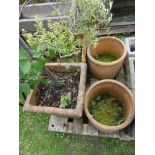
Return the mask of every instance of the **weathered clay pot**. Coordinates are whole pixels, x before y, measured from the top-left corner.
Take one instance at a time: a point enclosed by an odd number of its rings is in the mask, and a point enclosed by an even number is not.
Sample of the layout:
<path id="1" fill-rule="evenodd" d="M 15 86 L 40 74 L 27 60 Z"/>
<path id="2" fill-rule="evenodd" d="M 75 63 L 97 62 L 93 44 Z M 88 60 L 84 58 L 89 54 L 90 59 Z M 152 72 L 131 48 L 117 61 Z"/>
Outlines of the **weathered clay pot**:
<path id="1" fill-rule="evenodd" d="M 73 72 L 76 70 L 80 70 L 80 78 L 78 94 L 77 99 L 77 104 L 75 109 L 65 109 L 53 107 L 43 106 L 39 106 L 38 99 L 36 94 L 37 92 L 35 89 L 31 91 L 31 92 L 27 97 L 24 106 L 24 110 L 30 112 L 38 112 L 51 114 L 59 116 L 67 117 L 72 118 L 78 118 L 82 116 L 83 106 L 84 97 L 85 93 L 86 72 L 87 66 L 85 63 L 71 63 L 73 64 L 65 63 L 47 63 L 44 65 L 50 69 L 58 71 L 69 72 Z"/>
<path id="2" fill-rule="evenodd" d="M 90 87 L 86 93 L 84 103 L 84 110 L 89 120 L 95 128 L 96 127 L 99 131 L 103 132 L 108 133 L 113 133 L 126 127 L 131 123 L 134 117 L 134 99 L 132 94 L 130 90 L 125 86 L 119 82 L 115 80 L 108 79 L 106 80 L 102 80 L 95 83 Z M 111 92 L 115 94 L 122 100 L 122 104 L 123 104 L 127 111 L 126 117 L 124 122 L 122 124 L 115 126 L 108 126 L 100 123 L 95 120 L 89 112 L 88 108 L 88 104 L 90 100 L 91 99 L 100 93 L 102 92 Z"/>
<path id="3" fill-rule="evenodd" d="M 119 39 L 112 37 L 102 37 L 97 40 L 97 45 L 95 48 L 93 42 L 89 45 L 87 53 L 88 63 L 90 70 L 93 76 L 97 78 L 98 79 L 105 79 L 114 78 L 118 73 L 119 72 L 122 65 L 127 54 L 126 47 L 125 49 L 125 44 Z M 101 62 L 95 59 L 96 55 L 100 55 L 103 54 L 106 53 L 115 54 L 119 56 L 119 60 L 118 58 L 116 61 L 110 62 Z"/>

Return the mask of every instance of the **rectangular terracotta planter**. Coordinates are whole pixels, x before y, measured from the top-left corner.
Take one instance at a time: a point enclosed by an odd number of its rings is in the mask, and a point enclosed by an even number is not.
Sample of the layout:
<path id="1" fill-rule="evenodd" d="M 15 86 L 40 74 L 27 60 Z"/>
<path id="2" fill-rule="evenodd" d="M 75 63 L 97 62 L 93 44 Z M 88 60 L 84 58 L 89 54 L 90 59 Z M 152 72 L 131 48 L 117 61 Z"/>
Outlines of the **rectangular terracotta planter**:
<path id="1" fill-rule="evenodd" d="M 44 65 L 50 69 L 58 71 L 69 72 L 74 72 L 75 70 L 79 70 L 80 72 L 80 77 L 79 88 L 78 92 L 76 108 L 74 109 L 65 109 L 53 107 L 43 106 L 39 106 L 38 100 L 36 96 L 36 91 L 35 89 L 31 91 L 31 92 L 27 97 L 24 106 L 24 111 L 31 112 L 35 112 L 46 113 L 55 115 L 60 116 L 74 118 L 79 118 L 82 116 L 83 108 L 83 104 L 85 92 L 85 88 L 86 76 L 87 65 L 84 63 L 47 63 Z"/>

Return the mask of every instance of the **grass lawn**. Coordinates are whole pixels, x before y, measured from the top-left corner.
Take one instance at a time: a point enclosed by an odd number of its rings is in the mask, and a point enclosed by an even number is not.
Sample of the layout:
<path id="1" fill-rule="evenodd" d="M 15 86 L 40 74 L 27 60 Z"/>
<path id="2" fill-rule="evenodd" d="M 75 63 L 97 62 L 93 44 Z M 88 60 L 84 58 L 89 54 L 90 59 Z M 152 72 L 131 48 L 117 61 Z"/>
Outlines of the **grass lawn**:
<path id="1" fill-rule="evenodd" d="M 83 136 L 68 134 L 62 133 L 50 132 L 46 129 L 48 128 L 49 115 L 43 114 L 33 113 L 23 112 L 22 108 L 20 107 L 19 111 L 20 115 L 19 117 L 20 129 L 20 139 L 19 143 L 20 147 L 20 155 L 122 155 L 134 155 L 135 147 L 135 142 L 133 141 L 128 142 L 126 141 L 122 141 L 115 139 L 100 137 Z"/>

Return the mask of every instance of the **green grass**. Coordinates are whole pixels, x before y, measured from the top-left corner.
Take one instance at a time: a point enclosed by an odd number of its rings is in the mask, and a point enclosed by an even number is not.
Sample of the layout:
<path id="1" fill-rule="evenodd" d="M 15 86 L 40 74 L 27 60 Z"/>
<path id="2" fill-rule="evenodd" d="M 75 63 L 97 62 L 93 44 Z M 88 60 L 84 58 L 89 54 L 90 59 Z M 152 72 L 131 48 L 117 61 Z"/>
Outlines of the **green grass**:
<path id="1" fill-rule="evenodd" d="M 49 115 L 44 114 L 32 113 L 23 112 L 21 107 L 19 110 L 20 115 L 19 118 L 20 127 L 19 125 L 20 133 L 20 139 L 19 143 L 20 147 L 20 155 L 121 155 L 121 153 L 125 153 L 128 155 L 134 155 L 135 147 L 134 149 L 135 142 L 133 141 L 128 142 L 126 141 L 122 141 L 114 139 L 101 137 L 81 136 L 62 133 L 50 132 L 46 129 L 48 128 Z"/>

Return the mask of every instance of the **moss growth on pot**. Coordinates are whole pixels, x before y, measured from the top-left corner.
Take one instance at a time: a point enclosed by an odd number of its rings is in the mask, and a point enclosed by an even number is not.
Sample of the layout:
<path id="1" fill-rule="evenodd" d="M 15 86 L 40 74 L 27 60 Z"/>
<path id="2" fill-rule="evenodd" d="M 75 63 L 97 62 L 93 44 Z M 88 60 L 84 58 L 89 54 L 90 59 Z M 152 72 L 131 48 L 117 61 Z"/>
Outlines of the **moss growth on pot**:
<path id="1" fill-rule="evenodd" d="M 96 56 L 96 58 L 98 61 L 105 62 L 109 62 L 116 61 L 119 57 L 117 55 L 106 53 Z"/>
<path id="2" fill-rule="evenodd" d="M 91 100 L 88 105 L 88 110 L 89 108 L 90 113 L 96 121 L 97 121 L 102 124 L 111 126 L 115 126 L 120 124 L 124 122 L 125 120 L 126 110 L 124 106 L 122 104 L 119 98 L 112 94 L 108 93 L 103 93 L 99 95 L 98 95 Z"/>

